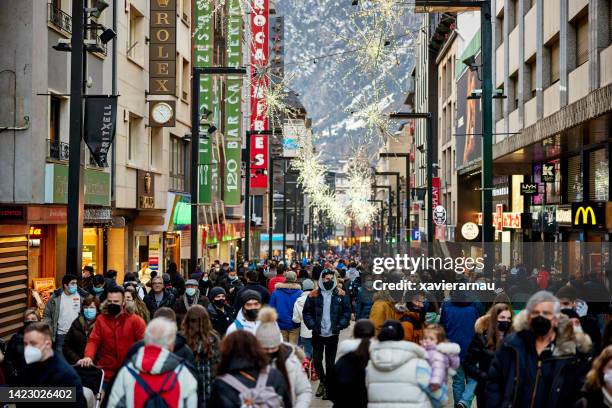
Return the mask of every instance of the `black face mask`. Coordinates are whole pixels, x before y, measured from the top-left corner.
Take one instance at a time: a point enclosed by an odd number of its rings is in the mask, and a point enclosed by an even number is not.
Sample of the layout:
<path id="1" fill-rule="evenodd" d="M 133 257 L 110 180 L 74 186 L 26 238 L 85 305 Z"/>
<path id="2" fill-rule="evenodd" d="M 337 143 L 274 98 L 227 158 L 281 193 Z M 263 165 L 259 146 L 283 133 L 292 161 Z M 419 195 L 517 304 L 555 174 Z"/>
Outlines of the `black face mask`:
<path id="1" fill-rule="evenodd" d="M 121 311 L 121 306 L 118 304 L 111 303 L 107 305 L 107 310 L 109 314 L 113 316 L 117 316 Z"/>
<path id="2" fill-rule="evenodd" d="M 245 309 L 244 312 L 245 317 L 249 320 L 252 321 L 256 320 L 259 309 Z"/>
<path id="3" fill-rule="evenodd" d="M 323 287 L 327 290 L 331 290 L 333 287 L 334 282 L 332 281 L 326 281 L 328 282 L 323 282 Z"/>
<path id="4" fill-rule="evenodd" d="M 505 333 L 506 332 L 510 329 L 511 325 L 511 322 L 509 321 L 499 321 L 498 320 L 497 325 L 498 330 Z"/>
<path id="5" fill-rule="evenodd" d="M 212 301 L 216 308 L 221 308 L 225 306 L 225 300 L 223 299 L 217 299 Z"/>
<path id="6" fill-rule="evenodd" d="M 531 319 L 531 329 L 534 333 L 538 337 L 546 335 L 550 330 L 552 324 L 550 320 L 542 316 L 538 316 Z"/>
<path id="7" fill-rule="evenodd" d="M 279 355 L 279 350 L 275 351 L 277 352 L 272 353 L 268 353 L 268 354 L 270 361 L 273 361 L 277 359 Z"/>

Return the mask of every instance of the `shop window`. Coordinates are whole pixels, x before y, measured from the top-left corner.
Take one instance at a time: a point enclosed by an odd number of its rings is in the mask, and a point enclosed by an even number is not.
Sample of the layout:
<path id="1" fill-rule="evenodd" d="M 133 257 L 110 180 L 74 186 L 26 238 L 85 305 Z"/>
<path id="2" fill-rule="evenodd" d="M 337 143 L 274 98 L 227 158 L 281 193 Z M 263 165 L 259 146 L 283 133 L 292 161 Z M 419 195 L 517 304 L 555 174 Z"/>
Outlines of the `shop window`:
<path id="1" fill-rule="evenodd" d="M 583 202 L 583 190 L 582 167 L 582 163 L 580 155 L 579 155 L 568 158 L 568 170 L 567 174 L 568 178 L 567 182 L 568 186 L 568 202 Z"/>
<path id="2" fill-rule="evenodd" d="M 553 182 L 546 183 L 546 204 L 555 203 L 561 203 L 561 177 L 562 179 L 560 161 L 559 159 L 554 162 L 547 163 L 554 165 L 555 181 Z"/>
<path id="3" fill-rule="evenodd" d="M 589 155 L 589 191 L 590 199 L 596 201 L 607 201 L 609 192 L 609 179 L 608 175 L 609 169 L 609 165 L 608 150 L 604 148 L 590 152 Z"/>
<path id="4" fill-rule="evenodd" d="M 579 19 L 574 25 L 576 36 L 576 66 L 579 66 L 584 63 L 588 61 L 589 57 L 589 33 L 588 14 Z"/>

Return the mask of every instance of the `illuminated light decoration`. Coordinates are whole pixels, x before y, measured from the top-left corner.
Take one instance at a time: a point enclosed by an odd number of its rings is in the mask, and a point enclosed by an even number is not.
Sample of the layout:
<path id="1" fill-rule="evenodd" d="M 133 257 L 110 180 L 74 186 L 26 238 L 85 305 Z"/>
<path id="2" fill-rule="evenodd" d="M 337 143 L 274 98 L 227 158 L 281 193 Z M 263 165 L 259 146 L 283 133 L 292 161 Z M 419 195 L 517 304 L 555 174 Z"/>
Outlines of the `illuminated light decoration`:
<path id="1" fill-rule="evenodd" d="M 369 201 L 372 194 L 371 180 L 373 175 L 372 170 L 366 158 L 366 153 L 363 147 L 354 155 L 355 159 L 350 163 L 347 170 L 348 188 L 346 193 L 348 199 L 347 210 L 360 228 L 371 224 L 379 208 Z"/>

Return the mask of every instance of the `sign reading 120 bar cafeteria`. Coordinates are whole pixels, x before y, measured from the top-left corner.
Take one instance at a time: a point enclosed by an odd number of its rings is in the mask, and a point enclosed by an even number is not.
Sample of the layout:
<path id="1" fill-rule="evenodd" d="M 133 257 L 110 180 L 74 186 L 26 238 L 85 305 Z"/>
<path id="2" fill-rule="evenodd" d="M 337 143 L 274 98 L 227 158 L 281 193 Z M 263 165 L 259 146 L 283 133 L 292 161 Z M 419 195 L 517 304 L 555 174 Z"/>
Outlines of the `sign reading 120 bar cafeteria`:
<path id="1" fill-rule="evenodd" d="M 149 94 L 156 95 L 175 95 L 176 89 L 176 0 L 151 0 L 150 5 L 150 33 L 149 56 L 150 69 L 149 86 Z"/>
<path id="2" fill-rule="evenodd" d="M 268 19 L 269 15 L 268 0 L 252 0 L 251 25 L 251 34 L 252 38 L 250 51 L 251 73 L 250 99 L 251 105 L 251 112 L 250 127 L 251 131 L 264 131 L 269 129 L 266 101 L 266 94 L 268 86 L 268 77 L 258 75 L 257 70 L 267 66 L 269 57 L 268 40 Z M 250 178 L 251 188 L 268 188 L 268 179 L 266 172 L 268 165 L 268 136 L 254 134 L 251 136 L 250 151 L 251 173 Z"/>

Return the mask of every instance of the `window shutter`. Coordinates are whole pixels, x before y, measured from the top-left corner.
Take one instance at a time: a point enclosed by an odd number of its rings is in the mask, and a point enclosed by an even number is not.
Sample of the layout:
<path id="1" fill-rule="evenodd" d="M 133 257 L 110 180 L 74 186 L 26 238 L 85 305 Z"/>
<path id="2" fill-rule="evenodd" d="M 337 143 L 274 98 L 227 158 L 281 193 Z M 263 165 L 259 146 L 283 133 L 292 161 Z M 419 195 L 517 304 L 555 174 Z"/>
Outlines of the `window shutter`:
<path id="1" fill-rule="evenodd" d="M 582 190 L 583 192 L 582 183 L 582 164 L 581 159 L 579 155 L 568 158 L 568 183 L 567 181 L 568 188 L 568 202 L 581 202 L 583 197 Z"/>

